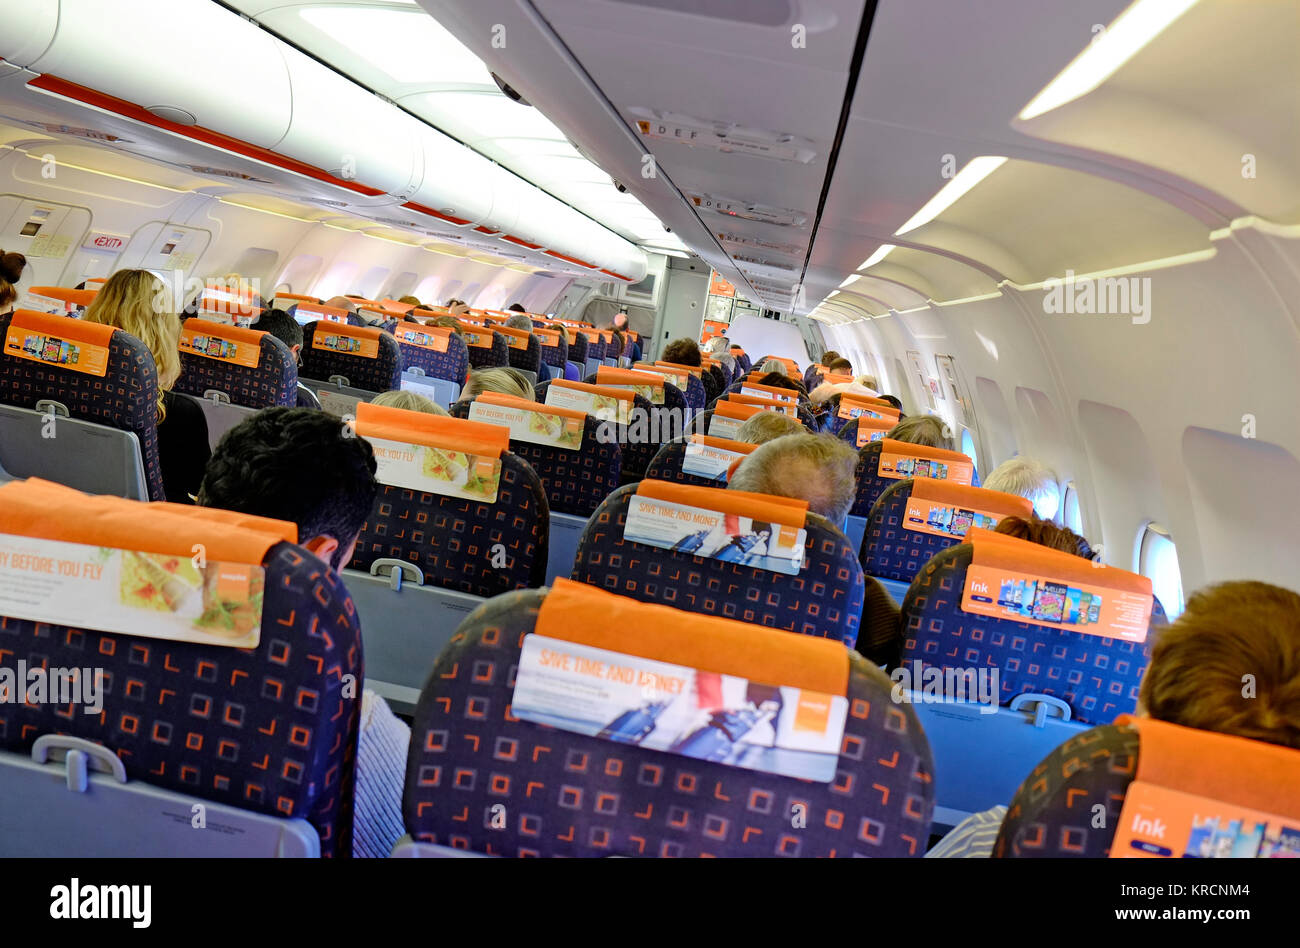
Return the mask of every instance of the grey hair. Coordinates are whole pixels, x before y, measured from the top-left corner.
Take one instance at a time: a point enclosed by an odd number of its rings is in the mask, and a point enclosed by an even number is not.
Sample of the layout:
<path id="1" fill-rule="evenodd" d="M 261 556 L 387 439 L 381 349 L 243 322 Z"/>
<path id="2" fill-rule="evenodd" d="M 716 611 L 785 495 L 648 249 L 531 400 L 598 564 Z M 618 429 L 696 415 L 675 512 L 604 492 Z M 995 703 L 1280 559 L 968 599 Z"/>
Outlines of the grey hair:
<path id="1" fill-rule="evenodd" d="M 886 433 L 885 438 L 894 440 L 951 451 L 955 450 L 951 429 L 942 419 L 928 415 L 920 415 L 903 419 Z"/>
<path id="2" fill-rule="evenodd" d="M 991 472 L 982 484 L 985 488 L 1015 495 L 1031 500 L 1037 513 L 1049 520 L 1054 515 L 1060 504 L 1060 489 L 1055 473 L 1043 463 L 1031 458 L 1015 457 L 1004 462 Z"/>
<path id="3" fill-rule="evenodd" d="M 831 435 L 790 434 L 762 444 L 742 461 L 728 483 L 730 489 L 808 500 L 811 511 L 841 528 L 856 497 L 856 477 L 859 455 L 848 443 Z"/>
<path id="4" fill-rule="evenodd" d="M 752 444 L 762 444 L 786 435 L 806 433 L 806 428 L 796 419 L 781 412 L 765 410 L 753 415 L 742 424 L 736 434 L 734 440 Z"/>

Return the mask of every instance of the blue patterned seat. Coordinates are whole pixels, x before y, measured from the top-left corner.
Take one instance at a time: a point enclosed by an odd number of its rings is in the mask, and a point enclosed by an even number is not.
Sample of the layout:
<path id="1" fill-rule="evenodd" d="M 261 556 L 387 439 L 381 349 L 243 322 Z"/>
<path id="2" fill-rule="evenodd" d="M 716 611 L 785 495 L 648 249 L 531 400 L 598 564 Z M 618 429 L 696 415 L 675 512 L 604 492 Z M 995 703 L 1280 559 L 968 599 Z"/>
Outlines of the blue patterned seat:
<path id="1" fill-rule="evenodd" d="M 241 340 L 259 347 L 258 366 L 251 367 L 202 355 L 182 349 L 180 354 L 181 374 L 173 390 L 201 398 L 209 391 L 223 392 L 233 404 L 253 408 L 295 405 L 297 395 L 297 365 L 293 354 L 282 341 L 268 333 L 195 319 L 187 322 L 186 327 L 200 333 L 214 333 L 237 343 Z"/>
<path id="2" fill-rule="evenodd" d="M 1119 830 L 1125 802 L 1135 782 L 1219 802 L 1224 809 L 1246 808 L 1300 820 L 1300 805 L 1294 789 L 1300 776 L 1300 751 L 1216 732 L 1195 730 L 1151 718 L 1126 718 L 1079 733 L 1052 751 L 1026 777 L 1008 807 L 992 855 L 1004 858 L 1108 858 Z M 1182 858 L 1191 840 L 1185 828 L 1170 826 L 1164 840 L 1172 858 Z M 1231 844 L 1247 843 L 1250 851 L 1239 854 L 1235 844 L 1231 855 L 1262 856 L 1261 843 L 1268 845 L 1264 833 L 1250 841 L 1244 825 L 1241 835 L 1233 834 Z M 1177 779 L 1167 780 L 1172 771 L 1179 773 Z"/>
<path id="3" fill-rule="evenodd" d="M 541 361 L 548 365 L 563 371 L 570 356 L 570 345 L 557 331 L 555 345 L 541 345 Z"/>
<path id="4" fill-rule="evenodd" d="M 555 447 L 511 439 L 510 451 L 529 464 L 539 477 L 547 496 L 551 512 L 587 517 L 596 509 L 606 496 L 620 485 L 622 454 L 619 444 L 601 441 L 597 436 L 600 422 L 589 414 L 585 420 L 581 447 L 575 451 L 562 450 Z M 468 419 L 471 399 L 453 403 L 448 412 L 455 417 Z"/>
<path id="5" fill-rule="evenodd" d="M 820 430 L 813 414 L 807 403 L 800 401 L 795 406 L 798 420 L 811 434 Z M 712 410 L 718 400 L 735 401 L 726 397 L 731 393 L 728 389 L 722 393 L 718 399 L 711 400 L 707 407 Z M 739 392 L 739 382 L 736 386 L 736 391 Z"/>
<path id="6" fill-rule="evenodd" d="M 413 368 L 422 369 L 426 376 L 448 380 L 461 385 L 465 382 L 469 366 L 468 348 L 462 339 L 454 333 L 449 333 L 447 350 L 443 352 L 404 341 L 401 334 L 404 328 L 409 327 L 412 332 L 428 331 L 414 323 L 399 324 L 395 337 L 398 342 L 403 371 Z"/>
<path id="7" fill-rule="evenodd" d="M 97 423 L 133 433 L 138 439 L 150 500 L 166 499 L 158 453 L 157 432 L 158 381 L 153 356 L 141 341 L 123 331 L 41 313 L 21 310 L 0 317 L 0 339 L 7 333 L 13 319 L 21 314 L 28 325 L 43 333 L 67 333 L 69 324 L 96 337 L 108 350 L 105 375 L 101 377 L 0 352 L 0 403 L 33 410 L 40 400 L 53 400 L 65 405 L 71 417 Z"/>
<path id="8" fill-rule="evenodd" d="M 662 445 L 651 462 L 646 472 L 646 479 L 665 481 L 705 487 L 722 487 L 726 483 L 682 471 L 682 464 L 686 454 L 686 447 L 689 440 L 689 436 Z"/>
<path id="9" fill-rule="evenodd" d="M 402 361 L 400 349 L 394 336 L 374 327 L 355 327 L 354 332 L 377 341 L 377 358 L 365 358 L 355 354 L 314 347 L 313 342 L 317 332 L 327 335 L 338 329 L 338 324 L 325 321 L 314 321 L 304 326 L 304 337 L 300 375 L 304 378 L 326 383 L 335 375 L 345 377 L 350 387 L 368 391 L 381 392 L 399 388 L 401 379 Z"/>
<path id="10" fill-rule="evenodd" d="M 829 433 L 833 432 L 835 436 L 855 447 L 859 447 L 857 443 L 859 432 L 859 427 L 863 420 L 859 418 L 845 420 L 837 419 L 833 413 L 826 413 L 822 421 L 822 430 Z M 875 420 L 868 419 L 867 423 L 872 428 L 869 437 L 873 440 L 881 440 L 885 434 L 893 426 L 885 422 L 888 427 L 878 428 L 871 422 Z M 837 429 L 836 424 L 842 422 Z"/>
<path id="11" fill-rule="evenodd" d="M 390 558 L 412 563 L 422 571 L 427 584 L 484 597 L 515 589 L 542 586 L 547 563 L 549 527 L 549 504 L 541 480 L 529 464 L 512 452 L 504 452 L 497 501 L 492 504 L 381 484 L 376 505 L 361 532 L 350 568 L 366 572 L 377 558 Z"/>
<path id="12" fill-rule="evenodd" d="M 351 856 L 354 772 L 360 713 L 359 683 L 364 677 L 360 627 L 349 593 L 325 563 L 296 545 L 268 535 L 260 642 L 255 648 L 237 648 L 134 636 L 11 618 L 0 619 L 0 651 L 8 665 L 21 661 L 31 667 L 104 669 L 102 713 L 92 714 L 53 702 L 0 703 L 0 749 L 25 756 L 43 734 L 67 735 L 105 746 L 117 756 L 132 781 L 275 817 L 304 819 L 319 833 L 322 856 Z M 71 507 L 94 509 L 105 527 L 112 522 L 101 511 L 118 516 L 124 536 L 148 518 L 167 518 L 169 528 L 194 522 L 197 537 L 216 512 L 108 498 L 91 499 L 65 488 Z M 12 503 L 0 499 L 0 533 Z M 293 535 L 294 525 L 262 520 Z M 25 484 L 15 483 L 0 488 L 0 498 Z M 60 781 L 51 785 L 50 793 L 69 793 Z M 178 546 L 189 556 L 190 538 Z M 182 815 L 188 832 L 191 812 Z"/>
<path id="13" fill-rule="evenodd" d="M 505 367 L 510 364 L 509 350 L 507 340 L 504 334 L 480 327 L 466 326 L 465 331 L 470 337 L 479 338 L 490 334 L 492 345 L 468 345 L 469 364 L 471 369 Z"/>
<path id="14" fill-rule="evenodd" d="M 789 857 L 919 857 L 925 849 L 933 808 L 933 773 L 929 748 L 912 708 L 889 701 L 891 683 L 880 671 L 853 653 L 845 653 L 848 713 L 834 780 L 823 783 L 741 768 L 582 735 L 519 719 L 510 714 L 522 642 L 544 622 L 547 598 L 569 594 L 566 583 L 552 590 L 511 593 L 488 602 L 467 617 L 431 671 L 415 712 L 403 805 L 405 825 L 414 841 L 502 856 Z M 735 638 L 744 637 L 749 654 L 759 659 L 791 649 L 838 661 L 825 653 L 829 643 L 787 641 L 785 635 L 716 620 L 690 631 L 714 646 L 725 671 L 736 666 Z M 647 652 L 645 629 L 663 630 L 674 620 L 666 610 L 601 596 L 616 605 L 618 652 Z"/>
<path id="15" fill-rule="evenodd" d="M 783 630 L 839 640 L 852 647 L 856 641 L 864 596 L 864 577 L 854 551 L 846 538 L 819 515 L 807 514 L 804 567 L 793 576 L 711 558 L 634 543 L 624 538 L 628 508 L 638 485 L 626 485 L 610 495 L 591 517 L 579 542 L 572 578 L 614 593 L 694 612 L 724 617 Z"/>
<path id="16" fill-rule="evenodd" d="M 1138 643 L 1100 635 L 964 612 L 961 603 L 974 548 L 968 541 L 940 552 L 927 562 L 913 580 L 902 603 L 900 622 L 903 638 L 902 665 L 920 662 L 923 667 L 956 668 L 998 668 L 1001 690 L 999 703 L 1004 705 L 1021 693 L 1045 694 L 1062 700 L 1070 706 L 1073 720 L 1090 724 L 1102 723 L 1135 709 L 1142 674 L 1149 662 L 1153 635 Z M 1158 601 L 1154 600 L 1149 626 L 1164 626 L 1166 617 Z"/>
<path id="17" fill-rule="evenodd" d="M 910 478 L 893 482 L 879 497 L 868 516 L 859 558 L 867 575 L 909 583 L 920 569 L 935 555 L 961 542 L 961 536 L 943 535 L 906 528 L 908 503 L 916 485 L 921 484 L 921 490 L 938 495 L 953 494 L 946 502 L 956 508 L 1028 518 L 1032 515 L 1032 503 L 1024 498 L 971 487 L 954 488 L 941 481 L 917 481 Z"/>
<path id="18" fill-rule="evenodd" d="M 508 364 L 513 368 L 538 374 L 542 360 L 541 341 L 539 337 L 529 334 L 524 348 L 516 348 L 508 344 L 513 340 L 522 337 L 522 330 L 511 330 L 507 327 L 494 327 L 496 333 L 506 337 Z M 521 334 L 517 337 L 515 333 Z"/>
<path id="19" fill-rule="evenodd" d="M 951 461 L 959 458 L 968 462 L 970 458 L 955 452 L 950 452 L 886 440 L 872 442 L 860 449 L 860 460 L 857 476 L 857 489 L 854 504 L 850 512 L 854 516 L 868 517 L 872 508 L 884 490 L 899 479 L 881 476 L 879 470 L 882 451 L 888 445 L 891 451 L 915 449 L 924 452 L 930 457 Z M 979 486 L 979 477 L 972 464 L 972 486 Z"/>
<path id="20" fill-rule="evenodd" d="M 748 355 L 740 347 L 732 346 L 730 350 L 731 353 L 741 367 L 742 371 L 746 373 L 752 371 L 753 365 Z"/>
<path id="21" fill-rule="evenodd" d="M 571 332 L 572 340 L 569 345 L 568 360 L 577 364 L 580 368 L 580 373 L 585 373 L 585 368 L 589 353 L 589 341 L 586 335 L 579 332 Z"/>

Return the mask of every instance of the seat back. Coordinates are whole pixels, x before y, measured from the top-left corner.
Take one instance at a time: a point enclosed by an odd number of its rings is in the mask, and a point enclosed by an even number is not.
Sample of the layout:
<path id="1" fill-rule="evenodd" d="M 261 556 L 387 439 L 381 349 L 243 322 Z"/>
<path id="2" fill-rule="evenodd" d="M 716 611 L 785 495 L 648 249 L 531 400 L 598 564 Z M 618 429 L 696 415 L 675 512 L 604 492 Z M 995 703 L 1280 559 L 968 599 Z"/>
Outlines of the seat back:
<path id="1" fill-rule="evenodd" d="M 1294 828 L 1300 820 L 1300 750 L 1209 731 L 1188 728 L 1152 718 L 1123 716 L 1115 722 L 1085 731 L 1057 747 L 1026 777 L 1008 809 L 995 844 L 994 856 L 1011 858 L 1062 857 L 1269 858 L 1300 857 L 1300 836 Z"/>
<path id="2" fill-rule="evenodd" d="M 378 559 L 396 559 L 418 567 L 426 584 L 485 597 L 544 583 L 548 551 L 549 507 L 541 480 L 529 464 L 509 451 L 509 431 L 497 426 L 362 403 L 356 406 L 356 432 L 376 445 L 380 488 L 376 503 L 359 537 L 350 567 L 367 573 Z M 490 489 L 496 461 L 500 465 L 494 498 Z M 449 458 L 443 462 L 430 449 L 435 447 Z"/>
<path id="3" fill-rule="evenodd" d="M 448 327 L 426 326 L 411 322 L 401 322 L 393 334 L 398 343 L 403 371 L 415 368 L 421 369 L 426 376 L 450 381 L 460 385 L 465 381 L 469 366 L 468 348 L 463 340 Z"/>
<path id="4" fill-rule="evenodd" d="M 757 445 L 693 433 L 663 445 L 652 460 L 646 472 L 647 479 L 709 487 L 725 485 L 730 464 L 756 450 Z"/>
<path id="5" fill-rule="evenodd" d="M 859 417 L 881 422 L 888 422 L 891 428 L 900 421 L 901 413 L 884 399 L 853 393 L 836 393 L 826 400 L 824 406 L 827 413 L 826 429 L 838 435 L 842 428 Z"/>
<path id="6" fill-rule="evenodd" d="M 664 376 L 667 382 L 682 392 L 687 413 L 688 420 L 704 409 L 706 402 L 704 385 L 701 380 L 691 373 L 687 366 L 674 366 L 668 363 L 634 363 L 633 370 L 655 372 Z"/>
<path id="7" fill-rule="evenodd" d="M 298 377 L 296 360 L 288 347 L 270 333 L 194 318 L 186 321 L 179 340 L 181 374 L 173 388 L 177 392 L 203 398 L 214 392 L 221 393 L 231 404 L 255 409 L 278 406 L 291 406 L 295 403 Z"/>
<path id="8" fill-rule="evenodd" d="M 463 323 L 463 338 L 467 345 L 470 368 L 487 368 L 504 367 L 509 365 L 509 349 L 505 335 L 485 327 L 479 327 Z"/>
<path id="9" fill-rule="evenodd" d="M 535 391 L 537 400 L 546 404 L 552 386 L 558 384 L 559 388 L 577 392 L 587 392 L 624 401 L 631 395 L 630 406 L 627 410 L 628 424 L 623 424 L 611 417 L 607 423 L 613 430 L 607 435 L 620 446 L 622 457 L 622 478 L 626 480 L 643 477 L 646 469 L 660 445 L 671 437 L 672 428 L 661 423 L 662 417 L 649 400 L 638 394 L 585 382 L 581 383 L 553 380 L 537 385 Z"/>
<path id="10" fill-rule="evenodd" d="M 753 367 L 752 361 L 742 348 L 733 345 L 730 350 L 732 356 L 736 359 L 742 370 L 747 373 L 751 371 Z"/>
<path id="11" fill-rule="evenodd" d="M 62 484 L 88 493 L 105 494 L 138 500 L 148 500 L 148 491 L 138 437 L 133 433 L 105 425 L 72 418 L 53 418 L 48 413 L 0 404 L 0 466 L 10 478 L 36 477 Z"/>
<path id="12" fill-rule="evenodd" d="M 589 354 L 589 341 L 586 335 L 580 332 L 570 332 L 572 339 L 569 345 L 568 361 L 574 362 L 581 367 L 581 374 L 586 374 L 586 364 Z"/>
<path id="13" fill-rule="evenodd" d="M 3 337 L 3 350 L 0 354 L 0 404 L 35 410 L 40 402 L 55 401 L 66 407 L 71 417 L 129 432 L 138 439 L 149 500 L 165 500 L 157 443 L 157 415 L 158 381 L 152 354 L 140 340 L 118 329 L 59 316 L 20 310 L 0 318 L 0 333 Z"/>
<path id="14" fill-rule="evenodd" d="M 873 441 L 882 440 L 895 423 L 890 420 L 862 417 L 847 420 L 833 432 L 838 438 L 860 449 Z M 823 424 L 823 431 L 833 431 L 836 419 L 833 413 L 827 412 Z"/>
<path id="15" fill-rule="evenodd" d="M 550 330 L 543 328 L 536 328 L 535 333 L 540 341 L 540 360 L 548 365 L 563 371 L 570 356 L 570 347 L 568 343 L 558 330 Z"/>
<path id="16" fill-rule="evenodd" d="M 794 409 L 794 416 L 810 433 L 818 431 L 817 422 L 807 404 L 798 401 L 792 402 L 735 392 L 724 391 L 722 395 L 708 406 L 716 410 L 718 403 L 727 403 L 733 405 L 755 405 L 767 410 L 777 410 L 790 415 L 788 408 Z"/>
<path id="17" fill-rule="evenodd" d="M 507 354 L 508 362 L 511 367 L 536 374 L 540 371 L 541 359 L 541 339 L 524 330 L 498 325 L 493 327 L 495 332 L 504 336 L 507 344 Z"/>
<path id="18" fill-rule="evenodd" d="M 1020 694 L 1047 695 L 1069 706 L 1071 719 L 1095 725 L 1135 709 L 1141 677 L 1150 657 L 1152 625 L 1163 626 L 1165 619 L 1147 578 L 978 528 L 969 531 L 967 540 L 932 557 L 916 575 L 903 600 L 900 621 L 903 636 L 902 665 L 909 668 L 998 669 L 1002 706 Z"/>
<path id="19" fill-rule="evenodd" d="M 536 471 L 546 493 L 551 512 L 588 517 L 620 483 L 622 455 L 619 444 L 599 438 L 600 423 L 594 416 L 547 407 L 543 404 L 491 393 L 484 393 L 474 400 L 457 402 L 450 409 L 453 416 L 491 424 L 509 424 L 512 429 L 510 451 Z M 566 418 L 581 417 L 581 435 L 579 444 L 559 446 L 523 439 L 518 435 L 528 433 L 527 412 L 540 411 L 553 417 Z"/>
<path id="20" fill-rule="evenodd" d="M 397 341 L 392 335 L 377 328 L 323 321 L 317 321 L 305 325 L 300 375 L 308 379 L 329 383 L 335 375 L 345 377 L 347 387 L 374 392 L 380 392 L 399 388 L 402 369 L 401 353 Z"/>
<path id="21" fill-rule="evenodd" d="M 358 683 L 364 675 L 359 626 L 348 593 L 325 563 L 292 542 L 297 530 L 292 524 L 201 508 L 96 497 L 33 479 L 0 487 L 0 541 L 9 549 L 80 558 L 88 548 L 109 579 L 101 592 L 93 577 L 69 581 L 69 594 L 40 606 L 5 606 L 0 638 L 6 663 L 50 672 L 47 697 L 0 704 L 0 783 L 7 803 L 0 811 L 0 854 L 141 855 L 274 854 L 301 820 L 314 828 L 322 855 L 350 856 L 354 767 L 360 711 Z M 221 832 L 217 804 L 277 819 L 257 840 Z M 104 826 L 88 835 L 68 835 L 122 809 L 120 795 L 138 791 L 128 825 Z M 90 790 L 73 778 L 89 756 L 119 772 Z M 67 753 L 68 781 L 57 778 L 44 756 L 50 744 Z M 191 828 L 191 801 L 213 804 L 206 832 Z M 54 696 L 54 672 L 67 681 L 78 668 L 81 694 Z M 68 824 L 44 823 L 46 811 L 66 815 Z M 203 563 L 192 561 L 194 544 L 203 544 Z M 229 586 L 232 572 L 245 574 L 242 585 Z M 256 602 L 261 601 L 260 632 L 247 631 L 257 623 Z M 123 849 L 103 848 L 115 839 Z"/>
<path id="22" fill-rule="evenodd" d="M 529 591 L 499 597 L 468 616 L 430 673 L 415 714 L 403 807 L 405 825 L 419 854 L 472 852 L 508 856 L 922 856 L 934 802 L 929 750 L 912 709 L 889 702 L 890 680 L 860 657 L 838 645 L 631 601 L 559 580 L 549 592 Z M 501 709 L 532 710 L 516 681 L 529 682 L 540 638 L 561 654 L 602 655 L 634 669 L 649 661 L 671 663 L 687 683 L 676 696 L 651 688 L 620 694 L 611 707 L 629 709 L 606 724 L 546 726 Z M 742 767 L 729 763 L 749 727 L 777 742 L 787 741 L 796 707 L 812 691 L 846 722 L 835 749 L 802 756 L 815 760 L 816 780 L 751 768 L 771 765 L 768 756 Z M 695 709 L 708 724 L 676 735 L 672 724 Z M 820 736 L 829 745 L 837 732 L 832 724 Z"/>
<path id="23" fill-rule="evenodd" d="M 868 518 L 875 503 L 886 488 L 896 481 L 909 477 L 930 477 L 952 483 L 979 486 L 973 462 L 969 457 L 958 452 L 901 442 L 886 438 L 868 444 L 859 451 L 860 459 L 857 475 L 857 490 L 851 514 Z"/>
<path id="24" fill-rule="evenodd" d="M 693 612 L 715 615 L 792 632 L 835 639 L 851 646 L 856 642 L 864 593 L 862 570 L 847 539 L 828 522 L 802 507 L 803 557 L 797 572 L 787 574 L 757 565 L 746 554 L 732 555 L 748 538 L 738 532 L 724 559 L 654 546 L 628 537 L 629 510 L 641 499 L 672 498 L 667 502 L 711 511 L 754 510 L 751 537 L 766 527 L 775 533 L 771 504 L 788 504 L 787 499 L 649 480 L 623 487 L 611 494 L 591 517 L 579 542 L 572 578 L 608 591 Z M 713 541 L 705 536 L 698 545 L 688 536 L 678 545 L 698 549 Z"/>
<path id="25" fill-rule="evenodd" d="M 859 558 L 866 573 L 877 578 L 910 582 L 923 565 L 936 554 L 961 542 L 971 527 L 993 529 L 1004 516 L 1029 518 L 1033 513 L 1032 501 L 1014 495 L 924 478 L 907 479 L 892 483 L 879 497 L 868 516 Z"/>

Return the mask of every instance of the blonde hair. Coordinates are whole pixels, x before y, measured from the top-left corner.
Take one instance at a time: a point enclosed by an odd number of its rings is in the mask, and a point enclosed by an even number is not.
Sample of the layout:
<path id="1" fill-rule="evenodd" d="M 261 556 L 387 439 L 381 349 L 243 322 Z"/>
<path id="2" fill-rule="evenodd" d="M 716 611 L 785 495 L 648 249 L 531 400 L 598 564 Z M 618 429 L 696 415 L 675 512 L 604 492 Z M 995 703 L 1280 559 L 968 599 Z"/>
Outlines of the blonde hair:
<path id="1" fill-rule="evenodd" d="M 501 367 L 472 370 L 461 394 L 461 400 L 472 400 L 484 392 L 494 392 L 519 397 L 531 401 L 535 400 L 535 393 L 532 385 L 517 370 Z"/>
<path id="2" fill-rule="evenodd" d="M 983 483 L 984 488 L 1016 495 L 1031 500 L 1038 515 L 1049 520 L 1056 516 L 1060 504 L 1060 489 L 1054 472 L 1044 464 L 1031 458 L 1015 457 L 1004 462 L 990 473 Z"/>
<path id="3" fill-rule="evenodd" d="M 391 390 L 381 393 L 370 400 L 372 404 L 382 406 L 443 416 L 447 416 L 448 412 L 439 405 L 426 397 L 417 393 L 399 390 Z"/>
<path id="4" fill-rule="evenodd" d="M 164 394 L 172 389 L 181 374 L 181 365 L 178 346 L 181 322 L 166 284 L 148 271 L 136 269 L 119 271 L 109 278 L 85 312 L 84 321 L 116 327 L 140 340 L 152 354 L 158 381 L 157 417 L 159 422 L 165 420 Z"/>
<path id="5" fill-rule="evenodd" d="M 546 329 L 558 331 L 566 345 L 572 342 L 568 329 L 563 324 L 554 323 L 546 327 Z"/>

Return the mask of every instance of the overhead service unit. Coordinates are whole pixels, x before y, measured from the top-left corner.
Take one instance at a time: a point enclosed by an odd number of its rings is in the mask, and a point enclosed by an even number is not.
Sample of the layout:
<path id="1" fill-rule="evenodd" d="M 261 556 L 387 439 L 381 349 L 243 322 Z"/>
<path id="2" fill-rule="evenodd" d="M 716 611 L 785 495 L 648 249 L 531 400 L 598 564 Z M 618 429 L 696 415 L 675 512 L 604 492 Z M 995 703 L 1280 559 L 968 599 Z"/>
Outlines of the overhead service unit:
<path id="1" fill-rule="evenodd" d="M 368 209 L 398 205 L 438 228 L 476 230 L 501 242 L 501 251 L 523 251 L 532 264 L 588 272 L 595 278 L 637 283 L 647 274 L 647 257 L 640 247 L 210 0 L 168 0 L 163 13 L 155 0 L 0 0 L 0 60 L 31 71 L 0 81 L 0 96 L 11 98 L 20 79 L 26 106 L 56 99 L 63 115 L 71 103 L 84 110 L 87 124 L 106 117 L 145 140 L 200 143 L 212 159 L 217 148 L 226 164 L 256 162 L 307 177 L 311 185 L 302 196 L 366 214 Z"/>

